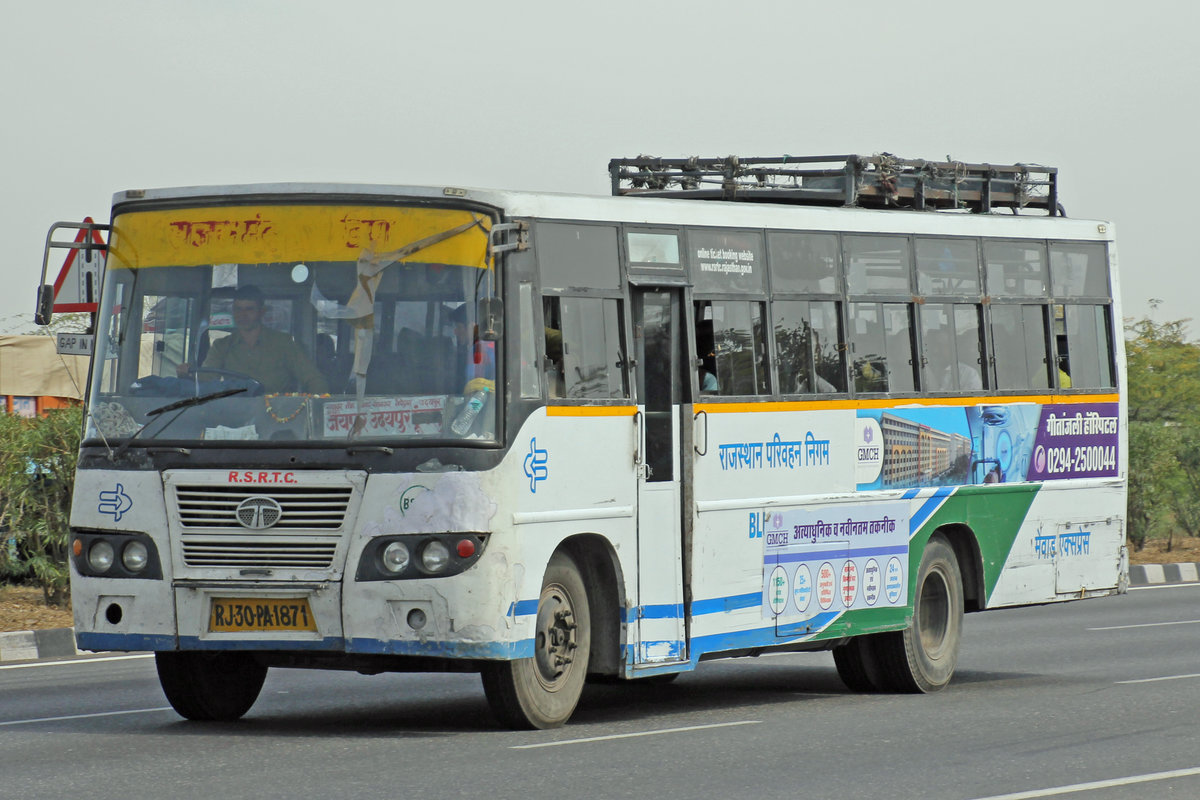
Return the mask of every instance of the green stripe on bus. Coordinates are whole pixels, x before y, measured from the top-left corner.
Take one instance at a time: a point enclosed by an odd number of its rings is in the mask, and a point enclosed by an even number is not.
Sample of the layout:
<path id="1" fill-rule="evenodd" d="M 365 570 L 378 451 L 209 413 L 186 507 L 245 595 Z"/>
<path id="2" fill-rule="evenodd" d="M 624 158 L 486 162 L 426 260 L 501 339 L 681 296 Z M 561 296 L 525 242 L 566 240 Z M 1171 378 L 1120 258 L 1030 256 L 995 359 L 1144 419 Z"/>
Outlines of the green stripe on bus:
<path id="1" fill-rule="evenodd" d="M 958 487 L 952 496 L 926 520 L 912 538 L 910 592 L 914 589 L 917 568 L 924 545 L 935 530 L 944 525 L 964 524 L 971 529 L 978 544 L 982 561 L 985 597 L 990 598 L 1014 544 L 1018 533 L 1040 488 L 1040 483 Z"/>

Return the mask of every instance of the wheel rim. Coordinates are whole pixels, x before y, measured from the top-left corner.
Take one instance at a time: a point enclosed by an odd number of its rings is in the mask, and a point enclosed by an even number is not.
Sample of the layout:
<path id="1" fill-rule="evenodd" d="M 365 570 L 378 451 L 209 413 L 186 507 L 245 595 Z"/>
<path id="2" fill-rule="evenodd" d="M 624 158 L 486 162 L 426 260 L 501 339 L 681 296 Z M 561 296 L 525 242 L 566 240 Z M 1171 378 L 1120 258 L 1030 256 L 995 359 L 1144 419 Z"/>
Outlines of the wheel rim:
<path id="1" fill-rule="evenodd" d="M 933 570 L 927 576 L 921 587 L 917 611 L 918 617 L 918 628 L 922 648 L 930 658 L 940 657 L 946 646 L 950 624 L 950 594 L 945 576 L 938 570 Z"/>
<path id="2" fill-rule="evenodd" d="M 554 584 L 544 587 L 539 604 L 535 651 L 536 677 L 546 691 L 556 691 L 568 680 L 573 668 L 575 651 L 577 647 L 577 626 L 571 597 L 561 585 Z"/>

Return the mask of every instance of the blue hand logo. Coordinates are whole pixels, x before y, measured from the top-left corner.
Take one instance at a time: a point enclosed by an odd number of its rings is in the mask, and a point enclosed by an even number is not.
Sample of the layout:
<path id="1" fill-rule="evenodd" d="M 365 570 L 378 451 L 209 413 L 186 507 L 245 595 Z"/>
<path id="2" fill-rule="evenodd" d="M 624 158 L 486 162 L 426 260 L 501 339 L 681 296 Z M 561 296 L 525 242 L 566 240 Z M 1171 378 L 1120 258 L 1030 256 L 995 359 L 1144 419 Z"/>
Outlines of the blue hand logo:
<path id="1" fill-rule="evenodd" d="M 112 515 L 115 522 L 119 522 L 123 515 L 130 510 L 133 504 L 132 498 L 124 492 L 122 483 L 117 483 L 114 491 L 100 491 L 99 496 L 98 513 Z"/>
<path id="2" fill-rule="evenodd" d="M 531 438 L 530 451 L 524 459 L 524 474 L 530 478 L 530 491 L 536 494 L 537 482 L 548 478 L 548 450 L 536 448 L 536 438 Z"/>

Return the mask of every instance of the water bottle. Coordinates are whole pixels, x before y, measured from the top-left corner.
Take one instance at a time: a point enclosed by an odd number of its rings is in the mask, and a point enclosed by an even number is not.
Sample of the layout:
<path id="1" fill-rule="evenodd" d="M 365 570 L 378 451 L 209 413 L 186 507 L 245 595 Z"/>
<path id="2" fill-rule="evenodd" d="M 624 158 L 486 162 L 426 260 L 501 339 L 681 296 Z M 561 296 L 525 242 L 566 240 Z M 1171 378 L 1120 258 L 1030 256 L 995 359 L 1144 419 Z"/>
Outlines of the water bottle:
<path id="1" fill-rule="evenodd" d="M 451 425 L 452 432 L 456 435 L 463 436 L 468 432 L 485 404 L 487 391 L 481 388 L 470 395 L 463 409 Z"/>

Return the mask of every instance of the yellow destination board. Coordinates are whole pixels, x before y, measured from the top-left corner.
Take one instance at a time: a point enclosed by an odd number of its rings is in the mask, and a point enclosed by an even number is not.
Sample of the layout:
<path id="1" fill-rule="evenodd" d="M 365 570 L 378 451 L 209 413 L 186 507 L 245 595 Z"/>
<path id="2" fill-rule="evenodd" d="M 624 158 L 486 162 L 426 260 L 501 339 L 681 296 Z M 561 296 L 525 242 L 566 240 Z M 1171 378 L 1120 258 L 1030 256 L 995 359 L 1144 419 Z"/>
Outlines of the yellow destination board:
<path id="1" fill-rule="evenodd" d="M 115 217 L 106 267 L 115 269 L 163 266 L 191 266 L 229 263 L 254 264 L 300 261 L 356 261 L 364 251 L 385 255 L 458 228 L 462 231 L 422 248 L 400 260 L 451 264 L 485 268 L 490 217 L 465 210 L 353 205 L 250 205 L 128 212 Z"/>

